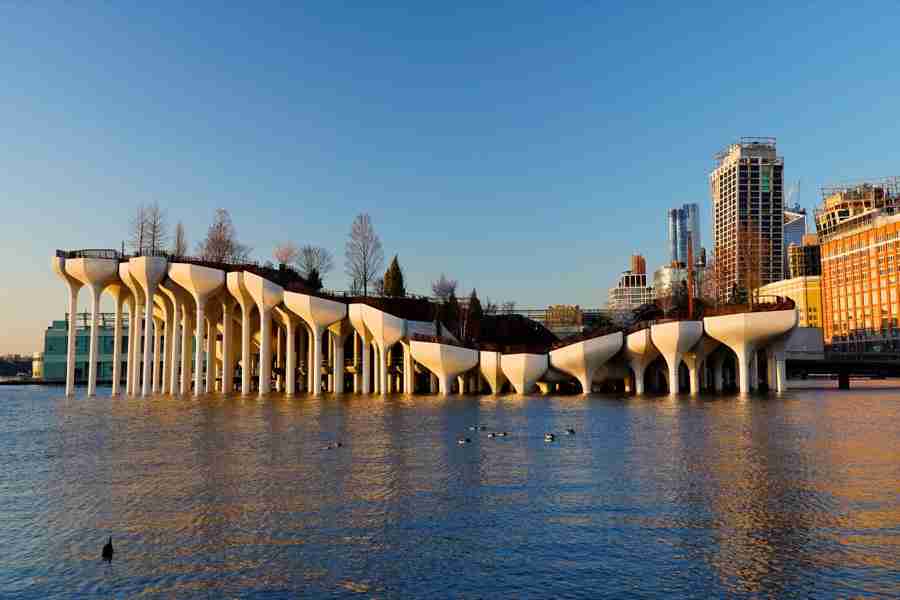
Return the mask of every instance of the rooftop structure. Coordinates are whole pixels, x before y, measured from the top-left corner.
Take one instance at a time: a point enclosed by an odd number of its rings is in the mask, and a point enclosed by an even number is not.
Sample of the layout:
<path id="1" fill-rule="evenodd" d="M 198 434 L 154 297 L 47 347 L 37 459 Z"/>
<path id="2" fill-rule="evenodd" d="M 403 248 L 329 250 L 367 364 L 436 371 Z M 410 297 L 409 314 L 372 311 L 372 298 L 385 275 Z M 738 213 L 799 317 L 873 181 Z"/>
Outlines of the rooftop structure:
<path id="1" fill-rule="evenodd" d="M 652 287 L 648 286 L 645 259 L 641 254 L 632 255 L 631 264 L 631 269 L 622 273 L 616 286 L 608 289 L 608 309 L 615 311 L 630 310 L 653 301 L 654 296 Z"/>
<path id="2" fill-rule="evenodd" d="M 878 181 L 839 186 L 826 186 L 822 188 L 823 205 L 815 211 L 816 227 L 819 237 L 823 242 L 833 236 L 852 229 L 858 225 L 865 224 L 870 217 L 876 214 L 894 214 L 900 207 L 900 177 L 890 177 Z"/>

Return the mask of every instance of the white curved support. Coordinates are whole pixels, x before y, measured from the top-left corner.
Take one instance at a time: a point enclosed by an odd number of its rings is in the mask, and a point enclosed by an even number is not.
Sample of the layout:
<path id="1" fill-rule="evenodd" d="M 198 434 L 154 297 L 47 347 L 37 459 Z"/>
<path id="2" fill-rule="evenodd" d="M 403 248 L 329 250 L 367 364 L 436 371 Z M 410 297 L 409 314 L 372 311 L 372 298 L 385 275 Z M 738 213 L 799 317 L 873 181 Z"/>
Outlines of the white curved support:
<path id="1" fill-rule="evenodd" d="M 255 302 L 260 315 L 260 345 L 259 394 L 263 395 L 269 393 L 271 385 L 272 349 L 272 309 L 283 301 L 284 291 L 282 287 L 266 279 L 248 271 L 244 271 L 243 283 L 248 292 Z"/>
<path id="2" fill-rule="evenodd" d="M 361 363 L 358 367 L 362 370 L 361 377 L 361 393 L 367 394 L 372 392 L 370 357 L 371 349 L 372 337 L 371 333 L 366 326 L 363 313 L 366 305 L 361 303 L 355 303 L 348 306 L 348 317 L 351 324 L 361 339 Z"/>
<path id="3" fill-rule="evenodd" d="M 122 330 L 123 306 L 126 302 L 130 302 L 130 293 L 127 287 L 117 277 L 115 282 L 108 285 L 105 290 L 115 299 L 115 316 L 113 336 L 113 357 L 112 380 L 112 396 L 118 396 L 121 383 L 122 341 Z M 115 272 L 118 276 L 118 265 Z"/>
<path id="4" fill-rule="evenodd" d="M 158 284 L 164 277 L 166 273 L 167 262 L 165 258 L 159 257 L 146 257 L 142 256 L 129 259 L 129 269 L 131 276 L 141 288 L 145 297 L 144 339 L 143 362 L 142 370 L 143 374 L 141 392 L 144 397 L 150 393 L 151 375 L 151 345 L 153 334 L 153 300 Z"/>
<path id="5" fill-rule="evenodd" d="M 227 274 L 227 289 L 241 307 L 241 358 L 242 372 L 241 389 L 243 395 L 248 395 L 251 390 L 251 339 L 252 335 L 251 326 L 251 318 L 252 312 L 256 304 L 244 285 L 244 273 L 235 271 Z"/>
<path id="6" fill-rule="evenodd" d="M 595 373 L 601 367 L 621 349 L 623 342 L 623 332 L 615 332 L 610 334 L 574 343 L 551 351 L 549 355 L 550 365 L 555 368 L 576 378 L 581 385 L 583 394 L 589 394 Z"/>
<path id="7" fill-rule="evenodd" d="M 233 297 L 226 293 L 221 294 L 222 326 L 222 334 L 223 338 L 222 349 L 222 393 L 231 393 L 234 389 L 235 353 L 234 332 L 234 310 L 237 303 Z"/>
<path id="8" fill-rule="evenodd" d="M 501 361 L 502 353 L 494 351 L 481 351 L 479 361 L 481 374 L 487 382 L 491 389 L 491 394 L 495 395 L 499 394 L 507 380 L 501 367 Z"/>
<path id="9" fill-rule="evenodd" d="M 282 305 L 274 308 L 275 313 L 285 329 L 286 344 L 285 355 L 285 392 L 287 396 L 293 396 L 296 391 L 296 386 L 297 354 L 295 341 L 297 329 L 301 322 L 299 317 Z"/>
<path id="10" fill-rule="evenodd" d="M 547 354 L 519 353 L 517 354 L 503 354 L 501 360 L 501 367 L 504 374 L 518 394 L 527 394 L 533 390 L 537 381 L 543 376 L 549 367 L 549 361 Z"/>
<path id="11" fill-rule="evenodd" d="M 410 345 L 410 351 L 413 359 L 423 365 L 437 377 L 439 382 L 439 394 L 444 395 L 449 395 L 453 378 L 470 369 L 478 364 L 479 354 L 477 350 L 439 343 L 411 340 Z"/>
<path id="12" fill-rule="evenodd" d="M 132 301 L 129 316 L 129 341 L 126 380 L 126 395 L 136 395 L 139 388 L 140 374 L 140 363 L 139 356 L 142 332 L 142 315 L 145 298 L 140 286 L 131 275 L 130 265 L 127 261 L 119 264 L 119 278 L 126 286 L 131 294 Z"/>
<path id="13" fill-rule="evenodd" d="M 65 264 L 66 273 L 88 287 L 91 293 L 91 325 L 89 355 L 88 390 L 88 396 L 94 396 L 96 392 L 98 355 L 99 355 L 98 341 L 99 327 L 100 298 L 103 290 L 106 286 L 118 279 L 118 260 L 112 259 L 90 258 L 76 258 L 74 259 L 66 259 Z"/>
<path id="14" fill-rule="evenodd" d="M 623 353 L 626 361 L 635 375 L 635 395 L 644 395 L 644 380 L 646 369 L 660 353 L 652 342 L 650 328 L 645 328 L 627 335 L 624 342 Z"/>
<path id="15" fill-rule="evenodd" d="M 699 394 L 701 381 L 700 370 L 706 358 L 720 346 L 720 342 L 707 336 L 703 336 L 693 349 L 685 354 L 683 359 L 689 371 L 690 377 L 690 391 L 691 395 L 695 395 Z"/>
<path id="16" fill-rule="evenodd" d="M 691 350 L 697 343 L 703 335 L 703 323 L 699 321 L 675 321 L 666 323 L 651 325 L 651 337 L 654 345 L 663 356 L 668 366 L 669 378 L 669 395 L 673 396 L 678 394 L 678 373 L 681 362 L 685 353 Z"/>
<path id="17" fill-rule="evenodd" d="M 179 376 L 179 368 L 181 368 L 181 376 L 184 377 L 183 361 L 182 359 L 184 348 L 182 340 L 187 331 L 182 324 L 185 312 L 189 310 L 190 294 L 168 277 L 159 283 L 159 290 L 166 295 L 172 306 L 171 347 L 171 352 L 169 353 L 167 342 L 167 360 L 170 361 L 166 369 L 168 386 L 163 391 L 174 395 L 184 393 Z"/>
<path id="18" fill-rule="evenodd" d="M 312 364 L 310 365 L 312 394 L 317 395 L 321 394 L 321 369 L 322 359 L 321 355 L 322 341 L 322 336 L 326 328 L 344 318 L 347 314 L 347 306 L 342 303 L 327 299 L 294 292 L 284 292 L 283 300 L 286 307 L 306 322 L 312 334 Z"/>
<path id="19" fill-rule="evenodd" d="M 55 256 L 52 260 L 52 265 L 55 272 L 66 283 L 69 294 L 68 301 L 67 342 L 66 373 L 66 383 L 65 392 L 66 396 L 74 395 L 75 359 L 76 330 L 75 323 L 75 317 L 77 313 L 78 294 L 82 286 L 81 282 L 67 273 L 65 269 L 66 258 Z"/>
<path id="20" fill-rule="evenodd" d="M 195 331 L 194 352 L 194 395 L 200 395 L 203 391 L 204 335 L 206 322 L 206 305 L 211 296 L 224 286 L 225 276 L 223 271 L 207 267 L 186 263 L 173 263 L 168 270 L 169 277 L 191 295 L 195 304 L 196 312 L 193 318 Z"/>
<path id="21" fill-rule="evenodd" d="M 368 305 L 363 305 L 362 314 L 366 329 L 371 333 L 372 338 L 378 349 L 378 369 L 379 393 L 384 394 L 388 393 L 387 376 L 387 354 L 390 347 L 406 335 L 406 324 L 405 320 Z"/>
<path id="22" fill-rule="evenodd" d="M 755 352 L 772 340 L 786 334 L 796 327 L 798 320 L 798 314 L 796 309 L 750 313 L 742 313 L 704 318 L 704 327 L 707 334 L 732 349 L 738 357 L 738 373 L 740 394 L 750 393 L 751 384 L 750 363 Z"/>
<path id="23" fill-rule="evenodd" d="M 345 367 L 344 363 L 345 347 L 345 342 L 348 336 L 352 335 L 353 329 L 348 319 L 341 319 L 328 327 L 328 330 L 332 336 L 333 340 L 332 375 L 334 393 L 340 394 L 345 391 L 344 380 L 344 373 Z"/>

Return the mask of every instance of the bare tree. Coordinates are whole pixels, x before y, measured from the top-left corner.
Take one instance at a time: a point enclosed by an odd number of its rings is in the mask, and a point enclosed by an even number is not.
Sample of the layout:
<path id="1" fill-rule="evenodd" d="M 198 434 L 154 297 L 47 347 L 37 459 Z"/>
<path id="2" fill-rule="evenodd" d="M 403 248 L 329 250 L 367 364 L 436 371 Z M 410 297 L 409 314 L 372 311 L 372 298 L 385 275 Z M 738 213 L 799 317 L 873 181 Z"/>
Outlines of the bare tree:
<path id="1" fill-rule="evenodd" d="M 300 254 L 299 248 L 292 242 L 285 242 L 277 245 L 273 252 L 273 258 L 280 264 L 285 264 L 285 265 L 293 263 L 297 260 Z"/>
<path id="2" fill-rule="evenodd" d="M 431 287 L 433 295 L 443 302 L 448 300 L 451 295 L 455 294 L 457 287 L 459 281 L 448 279 L 443 272 L 437 281 L 433 282 Z"/>
<path id="3" fill-rule="evenodd" d="M 238 242 L 237 235 L 228 210 L 220 208 L 216 210 L 214 220 L 208 230 L 206 238 L 198 244 L 198 254 L 202 259 L 214 262 L 236 263 L 247 262 L 250 248 Z"/>
<path id="4" fill-rule="evenodd" d="M 333 269 L 333 258 L 331 253 L 325 248 L 311 245 L 305 245 L 298 249 L 298 256 L 293 260 L 303 277 L 308 277 L 311 272 L 315 270 L 322 276 L 324 276 Z"/>
<path id="5" fill-rule="evenodd" d="M 483 306 L 483 315 L 493 315 L 497 313 L 499 308 L 497 303 L 493 302 L 490 297 L 487 297 Z"/>
<path id="6" fill-rule="evenodd" d="M 172 252 L 175 256 L 186 256 L 188 249 L 188 242 L 183 224 L 179 221 L 176 226 L 174 236 Z"/>
<path id="7" fill-rule="evenodd" d="M 348 240 L 345 247 L 345 270 L 351 281 L 362 287 L 363 294 L 367 295 L 369 287 L 380 274 L 383 268 L 384 257 L 381 241 L 375 232 L 369 215 L 364 213 L 358 215 L 353 222 Z"/>
<path id="8" fill-rule="evenodd" d="M 146 208 L 143 204 L 139 204 L 136 208 L 129 225 L 129 246 L 132 252 L 137 255 L 143 254 L 147 246 L 147 221 Z"/>
<path id="9" fill-rule="evenodd" d="M 163 250 L 168 240 L 168 229 L 165 212 L 156 201 L 146 206 L 145 210 L 146 220 L 147 248 L 150 254 L 155 254 Z"/>
<path id="10" fill-rule="evenodd" d="M 501 304 L 500 311 L 506 314 L 511 314 L 515 311 L 516 305 L 516 301 L 506 301 Z"/>

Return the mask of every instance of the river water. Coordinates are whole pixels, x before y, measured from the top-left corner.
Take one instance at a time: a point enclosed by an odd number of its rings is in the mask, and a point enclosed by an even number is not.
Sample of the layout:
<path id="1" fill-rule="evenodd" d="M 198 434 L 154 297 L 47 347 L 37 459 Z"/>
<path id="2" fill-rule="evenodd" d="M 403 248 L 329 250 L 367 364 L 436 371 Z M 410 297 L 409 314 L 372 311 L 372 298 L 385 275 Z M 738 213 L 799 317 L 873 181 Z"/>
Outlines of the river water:
<path id="1" fill-rule="evenodd" d="M 111 399 L 103 388 L 97 398 L 63 398 L 60 388 L 0 388 L 0 597 L 31 598 L 438 598 L 849 597 L 900 597 L 900 393 L 891 390 L 797 391 L 781 397 L 729 398 L 502 397 L 364 396 L 243 399 L 239 397 Z M 99 561 L 100 549 L 110 534 L 117 552 L 111 566 Z M 508 430 L 508 437 L 488 438 L 490 430 Z M 547 431 L 561 433 L 552 444 L 542 438 Z"/>

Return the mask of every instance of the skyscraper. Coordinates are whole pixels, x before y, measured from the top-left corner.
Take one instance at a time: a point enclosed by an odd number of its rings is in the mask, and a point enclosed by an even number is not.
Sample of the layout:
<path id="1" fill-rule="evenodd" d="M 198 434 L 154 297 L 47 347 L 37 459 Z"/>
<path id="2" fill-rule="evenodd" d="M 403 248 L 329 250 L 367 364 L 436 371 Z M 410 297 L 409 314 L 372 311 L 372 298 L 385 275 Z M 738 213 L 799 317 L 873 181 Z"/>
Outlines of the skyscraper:
<path id="1" fill-rule="evenodd" d="M 691 239 L 695 258 L 700 255 L 700 239 L 699 206 L 695 203 L 688 203 L 679 208 L 667 210 L 667 236 L 669 247 L 669 261 L 674 262 L 687 263 L 688 239 Z"/>
<path id="2" fill-rule="evenodd" d="M 772 138 L 748 138 L 744 137 L 715 156 L 716 166 L 710 175 L 710 181 L 714 220 L 713 227 L 717 293 L 720 298 L 727 298 L 734 288 L 748 291 L 783 278 L 784 263 L 783 227 L 784 223 L 783 192 L 783 158 L 776 155 L 776 140 Z"/>
<path id="3" fill-rule="evenodd" d="M 799 247 L 803 245 L 803 237 L 806 233 L 806 210 L 797 205 L 785 208 L 784 213 L 783 238 L 784 254 L 784 278 L 788 277 L 789 268 L 788 249 L 792 244 Z"/>

